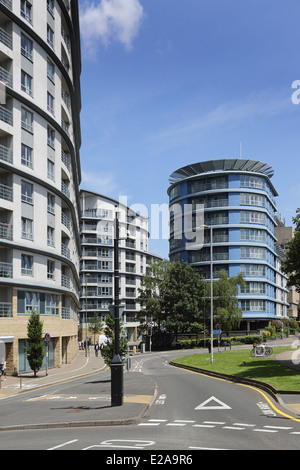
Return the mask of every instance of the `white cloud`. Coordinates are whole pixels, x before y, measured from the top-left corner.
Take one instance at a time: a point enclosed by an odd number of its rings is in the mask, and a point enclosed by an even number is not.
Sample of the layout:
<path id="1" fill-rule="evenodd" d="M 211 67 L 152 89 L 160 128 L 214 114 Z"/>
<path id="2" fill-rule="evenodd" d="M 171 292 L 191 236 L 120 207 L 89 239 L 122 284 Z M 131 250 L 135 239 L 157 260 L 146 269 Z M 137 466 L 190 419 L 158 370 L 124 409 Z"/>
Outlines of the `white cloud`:
<path id="1" fill-rule="evenodd" d="M 117 190 L 117 184 L 114 178 L 113 174 L 100 172 L 102 173 L 82 171 L 81 189 L 87 190 L 98 193 L 104 195 L 112 197 L 113 193 Z"/>
<path id="2" fill-rule="evenodd" d="M 112 41 L 120 42 L 128 51 L 132 46 L 133 40 L 138 33 L 144 14 L 143 8 L 139 0 L 99 0 L 97 3 L 88 1 L 84 1 L 80 11 L 80 25 L 83 44 L 89 54 L 94 54 L 100 40 L 103 44 L 108 45 Z"/>

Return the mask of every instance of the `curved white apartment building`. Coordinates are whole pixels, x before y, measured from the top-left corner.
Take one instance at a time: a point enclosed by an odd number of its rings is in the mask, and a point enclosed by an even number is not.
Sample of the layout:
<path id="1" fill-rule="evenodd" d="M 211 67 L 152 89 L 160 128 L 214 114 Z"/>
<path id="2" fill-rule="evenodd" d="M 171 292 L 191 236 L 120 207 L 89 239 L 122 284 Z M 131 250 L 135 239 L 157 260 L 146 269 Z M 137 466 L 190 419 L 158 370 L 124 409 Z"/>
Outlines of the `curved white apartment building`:
<path id="1" fill-rule="evenodd" d="M 130 346 L 138 345 L 141 339 L 141 334 L 136 316 L 140 309 L 140 305 L 136 301 L 142 278 L 146 271 L 147 266 L 154 258 L 159 259 L 159 257 L 148 252 L 148 218 L 138 214 L 126 206 L 113 199 L 90 191 L 83 190 L 80 192 L 81 198 L 81 213 L 80 236 L 82 252 L 80 271 L 81 284 L 82 288 L 80 327 L 79 335 L 83 341 L 87 332 L 89 337 L 93 335 L 85 329 L 90 320 L 95 314 L 105 323 L 106 315 L 114 312 L 111 308 L 114 302 L 114 257 L 115 217 L 118 212 L 119 226 L 119 294 L 121 309 L 121 320 Z"/>
<path id="2" fill-rule="evenodd" d="M 80 142 L 80 54 L 78 8 L 78 0 L 0 0 L 0 235 L 0 341 L 5 347 L 8 374 L 29 371 L 24 349 L 26 343 L 28 318 L 33 310 L 40 312 L 44 331 L 50 334 L 49 367 L 58 367 L 63 363 L 71 361 L 78 349 L 77 336 L 78 332 L 77 313 L 80 307 L 79 298 L 79 265 L 80 247 L 78 230 L 79 222 L 79 184 L 81 179 L 79 154 Z"/>

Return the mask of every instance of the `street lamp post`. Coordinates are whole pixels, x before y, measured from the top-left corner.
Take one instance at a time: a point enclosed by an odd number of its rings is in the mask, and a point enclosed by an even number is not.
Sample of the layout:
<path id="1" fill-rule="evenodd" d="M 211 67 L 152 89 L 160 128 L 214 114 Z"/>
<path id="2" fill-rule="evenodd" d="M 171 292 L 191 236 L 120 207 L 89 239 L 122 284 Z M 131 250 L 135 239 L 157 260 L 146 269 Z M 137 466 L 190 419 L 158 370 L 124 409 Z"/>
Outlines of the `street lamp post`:
<path id="1" fill-rule="evenodd" d="M 211 364 L 213 364 L 213 228 L 211 224 L 210 227 L 210 268 L 211 288 Z"/>
<path id="2" fill-rule="evenodd" d="M 120 326 L 119 316 L 120 310 L 119 287 L 119 227 L 118 212 L 115 215 L 115 225 L 114 248 L 114 335 L 115 339 L 114 352 L 114 356 L 111 362 L 111 406 L 123 406 L 123 365 L 119 350 L 120 331 L 119 324 Z"/>

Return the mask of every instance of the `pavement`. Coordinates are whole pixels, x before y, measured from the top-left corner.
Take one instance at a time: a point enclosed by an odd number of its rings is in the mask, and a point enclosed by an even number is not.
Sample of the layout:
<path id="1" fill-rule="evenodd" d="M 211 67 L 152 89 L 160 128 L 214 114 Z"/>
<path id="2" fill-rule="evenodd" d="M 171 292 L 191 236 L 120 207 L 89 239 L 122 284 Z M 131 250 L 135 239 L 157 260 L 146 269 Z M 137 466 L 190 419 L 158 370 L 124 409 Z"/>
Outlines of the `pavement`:
<path id="1" fill-rule="evenodd" d="M 156 398 L 156 384 L 151 378 L 132 369 L 124 372 L 123 406 L 111 406 L 111 389 L 109 368 L 105 364 L 100 353 L 98 358 L 92 350 L 89 356 L 85 357 L 85 351 L 80 351 L 71 364 L 64 364 L 61 368 L 49 369 L 47 376 L 45 371 L 40 371 L 35 379 L 32 373 L 25 373 L 20 377 L 7 376 L 6 381 L 2 378 L 0 390 L 0 430 L 31 429 L 43 428 L 132 424 L 138 422 L 147 411 Z M 293 417 L 300 420 L 300 384 L 298 393 L 281 391 L 277 394 L 276 401 Z M 275 359 L 281 364 L 288 368 L 294 369 L 300 372 L 300 349 L 295 349 L 275 355 Z M 58 385 L 72 381 L 81 377 L 86 377 L 85 387 L 86 393 L 76 396 L 71 396 L 63 393 L 63 388 Z M 290 344 L 295 342 L 295 337 L 291 337 L 276 344 Z M 53 386 L 58 386 L 58 391 L 49 391 L 45 394 L 44 387 Z M 137 359 L 150 353 L 137 353 L 131 360 Z M 41 391 L 34 398 L 29 393 L 34 390 Z M 19 401 L 6 400 L 18 396 L 23 400 Z M 28 413 L 28 407 L 32 407 L 32 412 Z M 97 380 L 92 379 L 97 373 Z M 24 407 L 24 400 L 28 406 Z M 300 346 L 300 341 L 296 340 Z"/>

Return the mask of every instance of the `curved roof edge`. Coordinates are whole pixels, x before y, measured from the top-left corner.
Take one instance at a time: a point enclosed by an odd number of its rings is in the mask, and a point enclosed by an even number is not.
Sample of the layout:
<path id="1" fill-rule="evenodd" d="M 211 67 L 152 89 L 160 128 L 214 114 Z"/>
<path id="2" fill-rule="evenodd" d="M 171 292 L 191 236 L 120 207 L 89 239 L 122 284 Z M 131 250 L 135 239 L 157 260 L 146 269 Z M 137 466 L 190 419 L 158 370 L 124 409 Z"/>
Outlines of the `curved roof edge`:
<path id="1" fill-rule="evenodd" d="M 169 180 L 170 184 L 173 184 L 182 180 L 186 178 L 210 172 L 217 171 L 243 171 L 254 172 L 266 176 L 270 178 L 274 175 L 274 171 L 271 166 L 265 163 L 259 161 L 246 159 L 220 159 L 216 160 L 211 160 L 203 162 L 200 162 L 188 165 L 177 170 L 171 174 Z"/>

